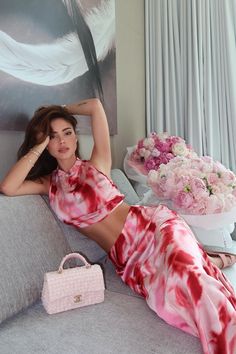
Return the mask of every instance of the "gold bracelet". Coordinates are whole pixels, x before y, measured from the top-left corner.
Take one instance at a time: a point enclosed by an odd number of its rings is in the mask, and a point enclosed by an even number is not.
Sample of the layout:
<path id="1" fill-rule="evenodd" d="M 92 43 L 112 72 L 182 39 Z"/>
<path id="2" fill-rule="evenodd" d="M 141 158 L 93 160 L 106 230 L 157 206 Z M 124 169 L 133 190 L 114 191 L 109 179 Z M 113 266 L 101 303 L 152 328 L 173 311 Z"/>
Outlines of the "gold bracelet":
<path id="1" fill-rule="evenodd" d="M 31 152 L 37 156 L 38 157 L 42 154 L 38 151 L 33 149 L 30 149 L 30 153 Z"/>
<path id="2" fill-rule="evenodd" d="M 33 167 L 35 164 L 35 162 L 28 157 L 26 156 L 28 155 L 24 155 L 23 158 L 24 159 L 26 159 L 29 164 Z"/>

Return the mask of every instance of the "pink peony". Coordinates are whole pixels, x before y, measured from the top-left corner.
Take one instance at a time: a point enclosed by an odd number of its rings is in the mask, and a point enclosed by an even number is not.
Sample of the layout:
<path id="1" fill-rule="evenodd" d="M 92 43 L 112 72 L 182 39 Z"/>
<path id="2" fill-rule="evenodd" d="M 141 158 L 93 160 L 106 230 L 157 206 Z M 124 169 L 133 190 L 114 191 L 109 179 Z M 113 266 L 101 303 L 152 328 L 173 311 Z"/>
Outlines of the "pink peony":
<path id="1" fill-rule="evenodd" d="M 144 155 L 144 160 L 146 160 L 150 157 L 151 153 L 149 150 L 145 150 Z"/>
<path id="2" fill-rule="evenodd" d="M 206 179 L 207 179 L 207 183 L 210 184 L 214 184 L 218 183 L 219 178 L 218 174 L 210 172 L 207 176 Z"/>
<path id="3" fill-rule="evenodd" d="M 231 194 L 227 194 L 226 199 L 225 197 L 225 201 L 226 211 L 230 211 L 233 207 L 235 207 L 236 202 L 236 198 L 233 194 L 233 193 Z"/>
<path id="4" fill-rule="evenodd" d="M 226 171 L 218 174 L 221 176 L 219 177 L 222 181 L 222 183 L 229 185 L 231 185 L 236 186 L 236 178 L 235 174 L 231 171 L 228 170 Z"/>
<path id="5" fill-rule="evenodd" d="M 207 189 L 206 185 L 201 178 L 196 177 L 196 178 L 191 179 L 190 184 L 192 193 L 194 194 L 196 201 L 197 199 L 199 203 L 200 201 L 200 200 L 208 197 L 209 196 L 209 192 Z"/>
<path id="6" fill-rule="evenodd" d="M 163 164 L 167 164 L 173 157 L 174 159 L 174 155 L 172 153 L 166 152 L 167 153 L 163 152 L 163 154 L 159 155 L 158 160 L 159 165 Z"/>
<path id="7" fill-rule="evenodd" d="M 144 148 L 140 148 L 138 151 L 139 155 L 142 157 L 146 156 L 145 155 L 146 149 Z"/>
<path id="8" fill-rule="evenodd" d="M 192 207 L 194 203 L 194 198 L 192 193 L 191 192 L 183 191 L 182 190 L 178 192 L 173 199 L 174 207 L 176 208 L 183 209 L 187 209 Z"/>
<path id="9" fill-rule="evenodd" d="M 225 203 L 224 202 L 224 196 L 219 194 L 220 195 L 210 195 L 207 201 L 206 206 L 206 213 L 209 214 L 213 214 L 222 212 L 222 210 L 224 210 Z"/>
<path id="10" fill-rule="evenodd" d="M 155 141 L 154 139 L 150 137 L 151 138 L 145 138 L 143 141 L 143 146 L 147 149 L 151 151 L 154 147 L 155 145 Z"/>
<path id="11" fill-rule="evenodd" d="M 170 148 L 171 144 L 165 141 L 157 141 L 155 145 L 155 146 L 161 153 L 165 152 L 169 152 L 170 150 Z"/>
<path id="12" fill-rule="evenodd" d="M 187 155 L 189 150 L 188 149 L 185 144 L 186 143 L 178 142 L 177 142 L 172 145 L 172 151 L 173 155 L 178 156 L 185 156 Z"/>
<path id="13" fill-rule="evenodd" d="M 151 153 L 152 156 L 156 157 L 160 156 L 161 152 L 156 148 L 154 148 Z"/>
<path id="14" fill-rule="evenodd" d="M 150 157 L 152 158 L 148 158 L 144 163 L 144 166 L 148 172 L 149 171 L 152 170 L 156 170 L 156 166 L 157 164 L 156 160 L 157 158 Z"/>

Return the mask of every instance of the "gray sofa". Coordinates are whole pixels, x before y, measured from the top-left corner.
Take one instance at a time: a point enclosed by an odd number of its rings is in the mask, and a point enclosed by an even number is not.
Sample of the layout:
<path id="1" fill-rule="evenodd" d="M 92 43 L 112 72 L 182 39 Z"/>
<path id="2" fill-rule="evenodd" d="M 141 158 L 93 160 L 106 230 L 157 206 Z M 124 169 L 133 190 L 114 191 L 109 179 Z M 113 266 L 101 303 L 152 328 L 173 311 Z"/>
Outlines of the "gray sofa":
<path id="1" fill-rule="evenodd" d="M 203 353 L 198 339 L 170 326 L 158 317 L 149 309 L 144 300 L 131 291 L 117 276 L 111 263 L 103 251 L 92 241 L 86 238 L 74 229 L 62 224 L 50 210 L 47 198 L 39 196 L 7 197 L 0 194 L 0 250 L 1 254 L 0 261 L 1 274 L 0 291 L 0 354 L 29 354 L 33 353 L 62 354 L 66 353 L 71 354 L 119 354 L 159 353 L 180 354 L 196 354 Z M 103 267 L 105 282 L 105 301 L 99 304 L 52 315 L 46 313 L 40 301 L 44 273 L 57 268 L 63 256 L 72 251 L 79 251 L 92 263 L 97 262 Z M 15 157 L 15 151 L 18 146 L 18 140 L 22 137 L 13 133 L 10 139 L 0 133 L 0 153 L 2 162 L 0 168 L 0 180 Z M 114 169 L 111 176 L 121 191 L 125 193 L 127 202 L 138 203 L 140 199 L 121 170 Z M 236 266 L 225 271 L 236 289 L 235 275 L 236 271 Z"/>

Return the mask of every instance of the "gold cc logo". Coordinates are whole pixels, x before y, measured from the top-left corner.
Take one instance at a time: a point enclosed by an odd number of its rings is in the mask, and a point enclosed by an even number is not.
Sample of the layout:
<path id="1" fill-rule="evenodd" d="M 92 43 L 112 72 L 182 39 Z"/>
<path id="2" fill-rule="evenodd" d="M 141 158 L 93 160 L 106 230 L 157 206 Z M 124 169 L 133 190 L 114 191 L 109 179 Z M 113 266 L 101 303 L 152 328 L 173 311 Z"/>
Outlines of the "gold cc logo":
<path id="1" fill-rule="evenodd" d="M 76 295 L 74 298 L 74 302 L 77 303 L 81 302 L 82 298 L 81 300 L 82 296 L 83 295 Z"/>

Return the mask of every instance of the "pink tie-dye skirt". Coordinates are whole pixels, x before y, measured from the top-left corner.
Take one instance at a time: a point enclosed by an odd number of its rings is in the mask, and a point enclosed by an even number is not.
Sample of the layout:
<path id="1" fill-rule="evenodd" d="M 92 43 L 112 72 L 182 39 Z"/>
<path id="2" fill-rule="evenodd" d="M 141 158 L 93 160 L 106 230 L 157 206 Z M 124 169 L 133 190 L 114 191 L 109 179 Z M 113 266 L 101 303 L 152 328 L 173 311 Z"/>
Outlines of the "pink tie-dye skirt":
<path id="1" fill-rule="evenodd" d="M 211 263 L 207 255 L 196 240 L 191 230 L 181 217 L 162 204 L 157 207 L 131 206 L 122 232 L 109 252 L 109 257 L 115 265 L 117 273 L 121 276 L 122 280 L 136 292 L 145 298 L 149 307 L 168 323 L 200 338 L 204 353 L 211 354 L 236 354 L 236 298 L 232 286 L 219 269 Z"/>

